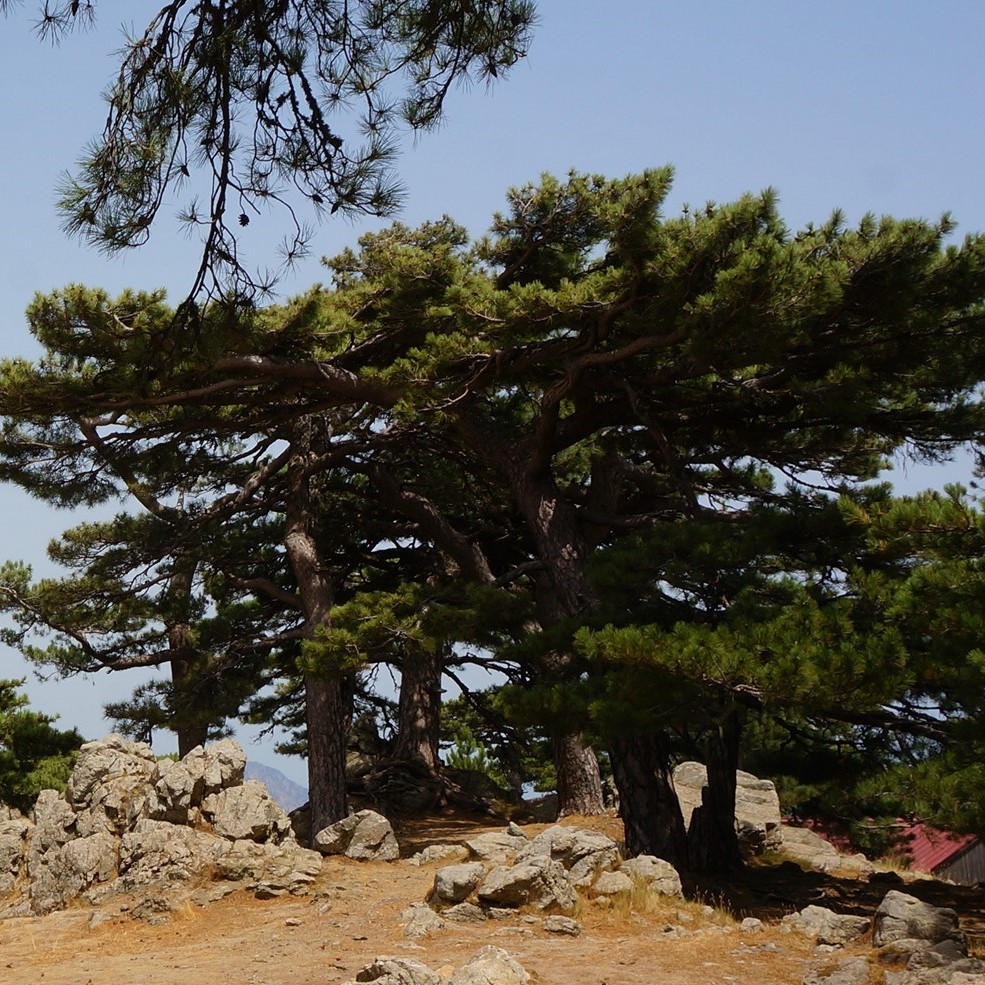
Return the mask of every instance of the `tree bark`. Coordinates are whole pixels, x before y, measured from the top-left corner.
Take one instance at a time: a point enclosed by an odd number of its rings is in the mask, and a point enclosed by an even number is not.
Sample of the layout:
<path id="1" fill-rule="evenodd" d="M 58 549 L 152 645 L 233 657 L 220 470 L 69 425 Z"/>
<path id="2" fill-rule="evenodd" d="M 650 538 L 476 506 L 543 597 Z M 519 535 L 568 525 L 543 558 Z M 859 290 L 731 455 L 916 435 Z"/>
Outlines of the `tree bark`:
<path id="1" fill-rule="evenodd" d="M 312 837 L 324 828 L 346 816 L 348 812 L 345 765 L 345 744 L 351 712 L 341 677 L 307 674 L 304 678 L 308 749 L 309 806 L 311 814 L 311 831 Z"/>
<path id="2" fill-rule="evenodd" d="M 674 789 L 670 767 L 659 736 L 648 734 L 633 734 L 609 740 L 609 748 L 625 831 L 627 854 L 632 857 L 647 854 L 663 859 L 679 870 L 686 871 L 690 867 L 687 837 L 680 805 Z"/>
<path id="3" fill-rule="evenodd" d="M 417 762 L 431 772 L 437 771 L 439 764 L 439 754 L 442 658 L 440 650 L 432 653 L 416 648 L 409 648 L 401 664 L 401 681 L 398 704 L 397 733 L 393 757 L 398 760 Z"/>
<path id="4" fill-rule="evenodd" d="M 714 726 L 706 744 L 707 783 L 702 792 L 702 803 L 693 813 L 688 833 L 689 854 L 693 871 L 705 873 L 723 873 L 743 867 L 735 824 L 736 776 L 738 766 L 739 742 L 741 729 L 738 709 L 732 708 L 727 710 L 722 720 Z"/>
<path id="5" fill-rule="evenodd" d="M 551 737 L 552 749 L 557 778 L 557 787 L 560 817 L 573 814 L 592 815 L 604 812 L 604 801 L 597 759 L 592 749 L 583 742 L 581 735 L 573 732 Z"/>
<path id="6" fill-rule="evenodd" d="M 202 654 L 193 646 L 190 622 L 190 611 L 195 563 L 187 558 L 177 560 L 169 581 L 166 605 L 167 633 L 170 652 L 176 655 L 169 661 L 173 696 L 173 714 L 172 727 L 177 737 L 178 755 L 182 758 L 195 748 L 206 743 L 211 716 L 210 702 L 201 682 L 196 680 L 196 670 Z"/>

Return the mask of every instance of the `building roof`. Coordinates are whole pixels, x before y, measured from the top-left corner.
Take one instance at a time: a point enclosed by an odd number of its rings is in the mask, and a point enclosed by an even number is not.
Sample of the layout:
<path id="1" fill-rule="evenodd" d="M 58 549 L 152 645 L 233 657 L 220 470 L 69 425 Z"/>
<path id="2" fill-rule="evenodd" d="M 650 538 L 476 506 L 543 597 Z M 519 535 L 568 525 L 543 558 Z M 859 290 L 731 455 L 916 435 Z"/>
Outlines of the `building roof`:
<path id="1" fill-rule="evenodd" d="M 976 841 L 975 835 L 959 835 L 939 830 L 920 823 L 905 825 L 901 828 L 900 847 L 909 858 L 912 868 L 919 871 L 932 872 L 939 867 L 953 860 Z"/>

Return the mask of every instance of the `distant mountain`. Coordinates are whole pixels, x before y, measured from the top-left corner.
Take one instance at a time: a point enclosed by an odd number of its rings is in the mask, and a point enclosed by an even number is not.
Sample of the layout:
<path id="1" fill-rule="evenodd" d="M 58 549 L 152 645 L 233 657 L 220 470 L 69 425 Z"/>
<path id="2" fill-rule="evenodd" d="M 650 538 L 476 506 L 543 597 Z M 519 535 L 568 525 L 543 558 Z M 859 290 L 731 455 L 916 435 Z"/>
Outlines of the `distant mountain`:
<path id="1" fill-rule="evenodd" d="M 247 761 L 245 773 L 245 778 L 260 781 L 266 786 L 273 799 L 288 813 L 308 801 L 308 793 L 307 788 L 291 780 L 279 770 L 270 766 L 252 761 Z"/>

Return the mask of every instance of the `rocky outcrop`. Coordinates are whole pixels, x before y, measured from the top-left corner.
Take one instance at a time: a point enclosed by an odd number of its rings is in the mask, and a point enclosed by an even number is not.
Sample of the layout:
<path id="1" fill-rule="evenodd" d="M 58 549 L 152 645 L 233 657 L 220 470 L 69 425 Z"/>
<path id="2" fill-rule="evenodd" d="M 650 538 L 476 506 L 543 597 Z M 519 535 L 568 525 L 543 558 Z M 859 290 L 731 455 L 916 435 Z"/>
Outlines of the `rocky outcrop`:
<path id="1" fill-rule="evenodd" d="M 836 913 L 824 907 L 811 905 L 796 913 L 786 915 L 782 920 L 783 925 L 806 936 L 814 937 L 819 944 L 832 945 L 843 945 L 859 939 L 869 932 L 872 921 L 867 917 Z"/>
<path id="2" fill-rule="evenodd" d="M 294 839 L 289 820 L 259 782 L 243 782 L 246 755 L 231 739 L 191 751 L 182 761 L 156 760 L 149 746 L 113 736 L 83 745 L 64 795 L 48 789 L 40 794 L 29 819 L 8 811 L 0 821 L 0 893 L 8 898 L 0 906 L 0 915 L 50 912 L 81 896 L 94 903 L 117 893 L 145 893 L 153 888 L 179 885 L 205 873 L 264 893 L 303 892 L 321 866 L 321 855 L 301 848 Z"/>
<path id="3" fill-rule="evenodd" d="M 384 816 L 370 810 L 362 810 L 318 832 L 312 842 L 313 848 L 325 855 L 343 855 L 349 858 L 366 861 L 393 861 L 399 858 L 399 847 L 390 823 Z"/>

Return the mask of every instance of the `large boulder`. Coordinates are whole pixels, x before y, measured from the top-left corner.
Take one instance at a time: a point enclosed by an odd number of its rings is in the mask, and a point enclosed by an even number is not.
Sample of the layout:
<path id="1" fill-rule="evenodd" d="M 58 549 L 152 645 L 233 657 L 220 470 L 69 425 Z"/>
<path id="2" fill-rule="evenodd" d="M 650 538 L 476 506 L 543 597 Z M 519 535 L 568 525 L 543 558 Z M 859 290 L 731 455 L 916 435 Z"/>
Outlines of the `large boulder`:
<path id="1" fill-rule="evenodd" d="M 876 912 L 873 936 L 873 942 L 876 948 L 900 939 L 920 939 L 935 943 L 958 936 L 958 917 L 953 909 L 933 906 L 902 892 L 891 890 L 884 898 Z"/>
<path id="2" fill-rule="evenodd" d="M 843 855 L 832 844 L 811 829 L 783 825 L 782 830 L 782 847 L 784 854 L 804 867 L 820 872 L 837 873 L 847 877 L 858 878 L 872 874 L 875 870 L 872 864 L 863 854 Z"/>
<path id="3" fill-rule="evenodd" d="M 486 832 L 466 840 L 464 844 L 471 858 L 479 861 L 503 864 L 516 857 L 518 853 L 527 847 L 529 840 L 525 835 L 511 829 L 497 832 Z"/>
<path id="4" fill-rule="evenodd" d="M 781 819 L 778 795 L 772 781 L 760 779 L 740 769 L 737 773 L 735 824 L 741 850 L 747 857 L 778 849 L 781 844 Z M 690 826 L 693 810 L 702 804 L 702 790 L 707 784 L 707 771 L 705 765 L 695 762 L 685 762 L 675 768 L 673 774 L 674 787 L 680 802 L 686 829 Z"/>
<path id="5" fill-rule="evenodd" d="M 843 945 L 854 941 L 866 934 L 871 927 L 871 920 L 867 917 L 839 914 L 827 908 L 811 905 L 798 912 L 784 916 L 782 920 L 783 925 L 806 936 L 814 937 L 819 944 L 834 945 Z"/>
<path id="6" fill-rule="evenodd" d="M 213 865 L 228 844 L 224 839 L 209 832 L 150 819 L 139 820 L 133 830 L 124 834 L 120 844 L 119 865 L 121 876 L 121 888 L 128 891 L 162 880 L 179 881 L 191 879 L 195 873 Z"/>
<path id="7" fill-rule="evenodd" d="M 39 857 L 34 867 L 29 893 L 33 913 L 44 914 L 60 908 L 96 883 L 108 881 L 115 876 L 118 862 L 118 840 L 106 831 L 69 841 L 50 849 Z"/>
<path id="8" fill-rule="evenodd" d="M 658 894 L 682 898 L 682 883 L 678 872 L 670 863 L 654 856 L 642 855 L 623 862 L 619 867 L 618 872 L 637 882 L 645 885 L 647 889 Z"/>
<path id="9" fill-rule="evenodd" d="M 248 781 L 244 784 L 224 789 L 203 799 L 201 808 L 203 816 L 210 820 L 217 835 L 230 840 L 246 839 L 277 843 L 288 837 L 293 838 L 290 820 L 280 807 L 270 796 L 265 786 L 257 781 Z"/>
<path id="10" fill-rule="evenodd" d="M 393 957 L 377 957 L 373 962 L 358 973 L 355 980 L 359 983 L 373 982 L 377 985 L 443 985 L 441 977 L 421 962 L 411 958 Z"/>
<path id="11" fill-rule="evenodd" d="M 447 985 L 525 985 L 531 979 L 529 974 L 506 950 L 490 945 L 484 947 L 463 966 L 453 973 Z"/>
<path id="12" fill-rule="evenodd" d="M 399 858 L 399 847 L 389 821 L 381 815 L 371 810 L 362 810 L 318 832 L 313 839 L 312 847 L 325 855 L 341 854 L 349 858 L 360 860 L 393 861 Z"/>
<path id="13" fill-rule="evenodd" d="M 568 872 L 573 886 L 582 887 L 590 886 L 600 872 L 613 869 L 622 861 L 618 843 L 603 834 L 555 824 L 532 839 L 519 853 L 516 861 L 521 862 L 538 855 L 544 855 L 560 862 Z"/>
<path id="14" fill-rule="evenodd" d="M 511 866 L 498 866 L 488 872 L 477 888 L 479 901 L 493 906 L 516 907 L 530 905 L 542 910 L 553 909 L 565 911 L 573 909 L 576 901 L 576 893 L 568 875 L 562 864 L 544 855 L 537 855 Z"/>
<path id="15" fill-rule="evenodd" d="M 430 901 L 436 904 L 456 904 L 464 901 L 471 895 L 485 875 L 485 868 L 480 862 L 474 862 L 445 866 L 436 870 Z"/>

